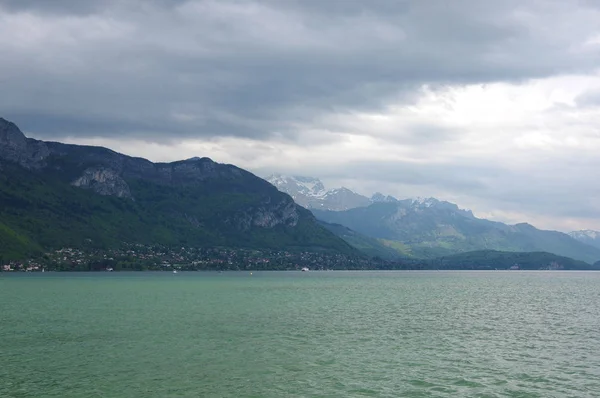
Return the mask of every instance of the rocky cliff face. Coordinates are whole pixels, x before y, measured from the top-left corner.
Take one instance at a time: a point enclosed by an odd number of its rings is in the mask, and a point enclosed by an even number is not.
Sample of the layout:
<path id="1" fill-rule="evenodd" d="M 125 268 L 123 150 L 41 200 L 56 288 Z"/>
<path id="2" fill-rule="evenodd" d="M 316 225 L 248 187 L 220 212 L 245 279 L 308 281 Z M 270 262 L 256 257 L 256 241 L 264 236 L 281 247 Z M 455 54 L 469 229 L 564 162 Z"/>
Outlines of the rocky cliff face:
<path id="1" fill-rule="evenodd" d="M 239 212 L 225 221 L 239 230 L 247 231 L 253 227 L 272 228 L 279 225 L 283 225 L 291 227 L 295 227 L 299 221 L 300 215 L 296 204 L 292 201 L 280 201 L 274 204 L 267 203 Z"/>
<path id="2" fill-rule="evenodd" d="M 17 161 L 26 150 L 27 144 L 26 138 L 18 128 L 12 123 L 0 118 L 0 153 L 3 158 L 10 160 Z"/>
<path id="3" fill-rule="evenodd" d="M 84 171 L 83 175 L 76 179 L 71 184 L 74 186 L 86 189 L 90 189 L 99 194 L 102 195 L 114 196 L 122 198 L 128 198 L 132 199 L 130 188 L 123 178 L 121 178 L 115 170 L 98 167 L 96 168 L 89 168 Z"/>
<path id="4" fill-rule="evenodd" d="M 44 161 L 50 153 L 47 147 L 43 142 L 26 138 L 24 134 L 20 131 L 16 125 L 0 117 L 0 159 L 17 163 L 26 168 L 30 169 L 43 167 Z"/>

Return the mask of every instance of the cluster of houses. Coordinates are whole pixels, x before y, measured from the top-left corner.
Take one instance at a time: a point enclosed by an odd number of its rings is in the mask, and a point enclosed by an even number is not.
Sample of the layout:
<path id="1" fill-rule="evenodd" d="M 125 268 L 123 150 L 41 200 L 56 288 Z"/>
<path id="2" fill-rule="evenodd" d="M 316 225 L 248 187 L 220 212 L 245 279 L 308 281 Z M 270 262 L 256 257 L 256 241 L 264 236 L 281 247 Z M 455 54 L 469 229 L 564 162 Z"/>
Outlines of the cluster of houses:
<path id="1" fill-rule="evenodd" d="M 83 271 L 92 270 L 97 271 L 128 270 L 186 270 L 219 269 L 301 269 L 307 267 L 311 269 L 326 269 L 347 268 L 350 264 L 360 269 L 361 265 L 368 266 L 367 260 L 352 258 L 339 254 L 330 254 L 310 252 L 292 252 L 281 250 L 261 250 L 230 248 L 167 247 L 155 245 L 123 244 L 122 249 L 100 249 L 64 248 L 45 253 L 42 257 L 25 261 L 13 262 L 2 266 L 1 271 Z"/>
<path id="2" fill-rule="evenodd" d="M 2 271 L 5 272 L 17 271 L 32 272 L 44 271 L 44 266 L 32 260 L 28 261 L 12 261 L 7 264 L 3 264 L 1 268 Z"/>

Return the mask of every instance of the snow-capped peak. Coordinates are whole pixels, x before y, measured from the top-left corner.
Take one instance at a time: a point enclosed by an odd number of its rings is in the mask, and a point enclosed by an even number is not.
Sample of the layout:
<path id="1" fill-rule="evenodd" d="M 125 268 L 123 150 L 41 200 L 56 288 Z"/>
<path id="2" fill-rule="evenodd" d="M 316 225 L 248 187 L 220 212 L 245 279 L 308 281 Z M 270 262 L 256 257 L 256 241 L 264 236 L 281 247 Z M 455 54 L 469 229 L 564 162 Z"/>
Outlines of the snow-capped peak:
<path id="1" fill-rule="evenodd" d="M 382 202 L 389 203 L 398 202 L 398 199 L 390 195 L 385 195 L 379 192 L 376 192 L 376 193 L 372 195 L 371 200 L 372 203 L 378 203 Z"/>
<path id="2" fill-rule="evenodd" d="M 326 190 L 322 182 L 317 178 L 301 176 L 287 176 L 279 174 L 275 174 L 266 178 L 269 182 L 281 191 L 286 193 L 292 197 L 299 204 L 307 208 L 338 211 L 367 206 L 372 203 L 370 199 L 347 188 L 343 187 L 330 190 Z"/>
<path id="3" fill-rule="evenodd" d="M 310 197 L 321 197 L 327 193 L 323 184 L 318 178 L 307 177 L 303 176 L 287 176 L 279 174 L 274 174 L 266 178 L 268 182 L 269 182 L 280 190 L 289 194 L 294 198 L 296 194 L 301 194 Z"/>
<path id="4" fill-rule="evenodd" d="M 600 232 L 593 230 L 582 230 L 578 231 L 574 231 L 569 234 L 570 235 L 575 238 L 583 238 L 596 239 L 600 238 Z"/>
<path id="5" fill-rule="evenodd" d="M 412 203 L 414 206 L 423 207 L 429 207 L 434 206 L 434 205 L 439 203 L 440 202 L 436 199 L 431 197 L 427 198 L 418 197 L 412 199 Z"/>

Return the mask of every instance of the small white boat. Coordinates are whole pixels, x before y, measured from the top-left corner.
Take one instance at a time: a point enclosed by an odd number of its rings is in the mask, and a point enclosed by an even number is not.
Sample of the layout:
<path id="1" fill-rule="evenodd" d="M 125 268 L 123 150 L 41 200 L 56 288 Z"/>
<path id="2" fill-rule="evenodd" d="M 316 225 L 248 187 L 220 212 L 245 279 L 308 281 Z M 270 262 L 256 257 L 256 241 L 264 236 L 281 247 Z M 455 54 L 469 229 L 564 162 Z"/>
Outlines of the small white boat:
<path id="1" fill-rule="evenodd" d="M 173 274 L 177 274 L 177 270 L 173 270 Z"/>
<path id="2" fill-rule="evenodd" d="M 309 270 L 309 268 L 305 267 L 304 267 L 300 270 L 303 272 L 308 272 Z"/>

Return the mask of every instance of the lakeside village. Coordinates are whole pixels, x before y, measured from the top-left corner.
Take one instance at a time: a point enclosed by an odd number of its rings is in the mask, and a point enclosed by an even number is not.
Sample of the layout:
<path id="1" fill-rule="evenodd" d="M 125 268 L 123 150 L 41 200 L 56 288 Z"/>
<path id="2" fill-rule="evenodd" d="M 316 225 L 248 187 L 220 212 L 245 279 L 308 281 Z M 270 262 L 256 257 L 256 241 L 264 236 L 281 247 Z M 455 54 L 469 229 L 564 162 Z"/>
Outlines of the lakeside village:
<path id="1" fill-rule="evenodd" d="M 122 249 L 87 249 L 64 248 L 45 253 L 43 256 L 22 261 L 11 261 L 2 265 L 1 272 L 87 271 L 183 271 L 220 270 L 299 270 L 306 268 L 313 270 L 348 269 L 372 269 L 377 267 L 379 261 L 358 257 L 352 257 L 340 254 L 312 252 L 293 252 L 277 250 L 272 251 L 228 248 L 197 248 L 185 247 L 169 248 L 161 246 L 134 244 L 124 244 Z"/>
<path id="2" fill-rule="evenodd" d="M 399 259 L 395 261 L 323 252 L 245 249 L 241 248 L 214 248 L 168 247 L 156 245 L 128 244 L 123 243 L 121 249 L 75 248 L 64 248 L 51 251 L 37 257 L 26 260 L 5 262 L 0 256 L 0 272 L 98 271 L 102 272 L 125 271 L 220 271 L 267 270 L 375 270 L 473 269 L 486 270 L 504 269 L 513 270 L 525 269 L 554 270 L 562 270 L 567 268 L 557 262 L 534 258 L 523 264 L 508 263 L 492 264 L 487 260 L 479 258 L 475 262 L 458 260 L 441 264 L 439 260 Z"/>

